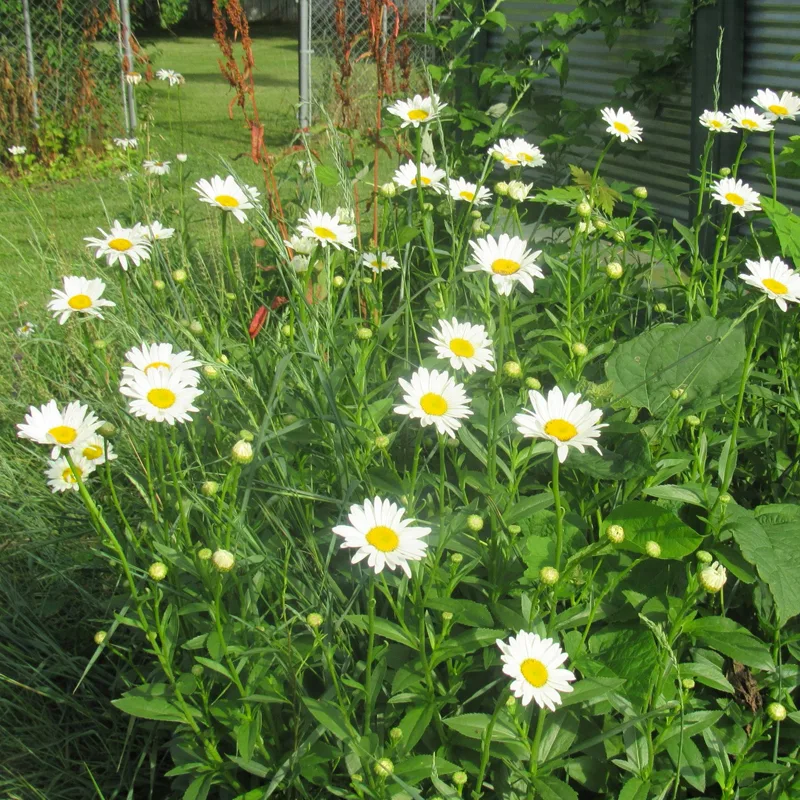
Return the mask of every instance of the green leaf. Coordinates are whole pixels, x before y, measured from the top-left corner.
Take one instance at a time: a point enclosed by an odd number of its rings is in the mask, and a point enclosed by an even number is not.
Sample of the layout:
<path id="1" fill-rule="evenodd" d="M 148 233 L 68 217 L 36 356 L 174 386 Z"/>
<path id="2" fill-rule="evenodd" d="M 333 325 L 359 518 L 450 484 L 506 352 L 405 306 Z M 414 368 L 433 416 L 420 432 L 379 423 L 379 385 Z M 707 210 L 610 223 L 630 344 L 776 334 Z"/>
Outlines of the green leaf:
<path id="1" fill-rule="evenodd" d="M 499 11 L 491 11 L 485 14 L 485 19 L 487 22 L 491 22 L 498 26 L 503 32 L 506 28 L 507 22 L 505 15 Z"/>
<path id="2" fill-rule="evenodd" d="M 398 726 L 403 733 L 399 746 L 402 752 L 406 753 L 411 751 L 426 731 L 433 717 L 435 710 L 435 706 L 431 703 L 425 703 L 414 706 L 408 710 Z"/>
<path id="3" fill-rule="evenodd" d="M 761 200 L 760 206 L 770 220 L 774 229 L 781 247 L 782 255 L 796 261 L 800 261 L 800 217 L 793 213 L 784 205 L 765 196 Z"/>
<path id="4" fill-rule="evenodd" d="M 186 717 L 182 710 L 171 701 L 171 689 L 167 684 L 159 683 L 141 685 L 125 692 L 121 698 L 112 701 L 113 705 L 120 710 L 135 717 L 157 721 L 178 722 L 186 722 Z M 199 716 L 200 712 L 190 707 L 191 713 L 195 716 Z"/>
<path id="5" fill-rule="evenodd" d="M 256 713 L 252 719 L 243 722 L 235 727 L 236 742 L 239 755 L 247 762 L 251 759 L 258 740 L 258 736 L 261 728 L 261 717 L 260 713 Z"/>
<path id="6" fill-rule="evenodd" d="M 427 608 L 439 611 L 448 611 L 453 613 L 453 622 L 471 627 L 488 628 L 494 624 L 494 620 L 486 605 L 473 601 L 462 599 L 427 597 L 425 603 Z"/>
<path id="7" fill-rule="evenodd" d="M 571 693 L 562 695 L 562 708 L 581 703 L 589 705 L 595 704 L 606 699 L 610 693 L 625 685 L 625 680 L 620 678 L 594 677 L 592 678 L 585 678 L 573 684 L 574 689 Z"/>
<path id="8" fill-rule="evenodd" d="M 702 537 L 671 512 L 654 504 L 644 501 L 632 501 L 616 508 L 604 520 L 604 530 L 611 524 L 621 525 L 625 532 L 625 539 L 620 548 L 644 554 L 646 542 L 650 540 L 657 542 L 661 548 L 661 559 L 679 559 L 695 551 L 702 541 Z"/>
<path id="9" fill-rule="evenodd" d="M 194 779 L 185 791 L 183 795 L 183 800 L 206 800 L 212 785 L 213 775 L 209 774 L 205 774 L 199 776 Z"/>
<path id="10" fill-rule="evenodd" d="M 485 733 L 491 721 L 491 716 L 483 713 L 470 713 L 441 720 L 445 725 L 467 737 L 480 740 L 484 738 Z M 516 742 L 520 739 L 515 730 L 496 719 L 492 732 L 491 740 L 499 742 Z"/>
<path id="11" fill-rule="evenodd" d="M 748 666 L 772 672 L 775 668 L 768 646 L 742 626 L 730 618 L 713 616 L 694 619 L 684 628 L 687 634 L 701 641 L 709 647 Z"/>
<path id="12" fill-rule="evenodd" d="M 713 397 L 720 393 L 726 383 L 733 389 L 732 379 L 740 373 L 744 359 L 744 327 L 740 325 L 733 329 L 731 321 L 709 317 L 695 322 L 678 325 L 664 323 L 618 346 L 606 362 L 606 375 L 613 384 L 617 397 L 628 405 L 648 408 L 654 415 L 665 416 L 676 402 L 669 394 L 675 389 L 684 389 L 683 402 Z"/>
<path id="13" fill-rule="evenodd" d="M 639 778 L 634 777 L 625 782 L 618 796 L 618 800 L 647 800 L 650 796 L 650 781 L 644 781 Z"/>
<path id="14" fill-rule="evenodd" d="M 542 510 L 549 509 L 553 504 L 553 498 L 552 493 L 546 492 L 532 496 L 519 498 L 521 499 L 503 513 L 503 521 L 508 525 L 517 523 Z"/>
<path id="15" fill-rule="evenodd" d="M 540 778 L 534 778 L 533 783 L 541 800 L 578 800 L 578 795 L 569 785 L 559 779 L 551 776 Z"/>
<path id="16" fill-rule="evenodd" d="M 719 667 L 706 661 L 680 663 L 680 678 L 689 677 L 695 678 L 701 683 L 715 689 L 732 694 L 734 693 L 733 687 L 727 679 Z"/>
<path id="17" fill-rule="evenodd" d="M 657 667 L 658 659 L 657 648 L 652 634 L 645 628 L 637 626 L 619 627 L 610 627 L 593 634 L 589 640 L 589 651 L 595 658 L 596 663 L 602 665 L 603 672 L 599 677 L 607 676 L 609 672 L 626 681 L 624 695 L 636 704 L 643 702 L 649 686 L 650 676 Z"/>
<path id="18" fill-rule="evenodd" d="M 678 769 L 678 757 L 680 752 L 680 766 L 679 770 L 681 778 L 699 792 L 704 792 L 706 787 L 706 780 L 703 756 L 695 743 L 689 737 L 684 737 L 682 751 L 680 749 L 679 738 L 671 739 L 666 748 L 673 763 Z"/>
<path id="19" fill-rule="evenodd" d="M 394 623 L 376 616 L 374 620 L 374 630 L 376 634 L 384 638 L 397 642 L 413 649 L 416 649 L 416 642 L 410 639 L 400 626 Z M 368 615 L 358 614 L 344 616 L 346 620 L 352 623 L 362 631 L 368 632 L 369 628 L 369 624 Z"/>
<path id="20" fill-rule="evenodd" d="M 569 466 L 595 478 L 610 480 L 626 480 L 642 476 L 650 471 L 651 465 L 650 449 L 644 437 L 640 434 L 635 434 L 615 443 L 610 447 L 604 445 L 602 456 L 589 449 L 584 453 L 575 452 L 570 455 Z"/>
<path id="21" fill-rule="evenodd" d="M 496 640 L 505 636 L 507 632 L 503 630 L 493 629 L 476 628 L 470 631 L 448 639 L 431 654 L 430 665 L 432 669 L 450 658 L 463 656 L 490 645 L 494 645 Z"/>
<path id="22" fill-rule="evenodd" d="M 397 232 L 397 245 L 399 249 L 410 242 L 415 238 L 420 235 L 421 231 L 417 228 L 409 226 L 401 226 Z"/>
<path id="23" fill-rule="evenodd" d="M 317 179 L 322 185 L 332 187 L 338 187 L 340 183 L 340 178 L 338 172 L 330 166 L 317 164 L 315 168 L 315 174 Z"/>
<path id="24" fill-rule="evenodd" d="M 355 737 L 355 732 L 351 730 L 340 709 L 334 704 L 325 700 L 319 700 L 309 697 L 303 697 L 303 702 L 309 711 L 322 726 L 340 740 L 347 741 Z"/>

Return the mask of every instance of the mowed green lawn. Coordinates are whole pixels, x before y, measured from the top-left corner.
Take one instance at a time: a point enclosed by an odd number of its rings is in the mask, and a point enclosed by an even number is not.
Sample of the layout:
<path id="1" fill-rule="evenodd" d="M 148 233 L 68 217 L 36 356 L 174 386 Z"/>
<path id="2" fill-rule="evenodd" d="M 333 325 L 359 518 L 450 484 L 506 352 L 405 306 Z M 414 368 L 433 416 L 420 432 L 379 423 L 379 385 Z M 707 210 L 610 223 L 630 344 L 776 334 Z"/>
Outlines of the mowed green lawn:
<path id="1" fill-rule="evenodd" d="M 118 174 L 36 185 L 29 190 L 0 188 L 0 320 L 16 325 L 20 318 L 36 321 L 54 276 L 74 264 L 78 275 L 87 258 L 82 237 L 95 234 L 95 228 L 128 208 L 127 189 Z M 143 101 L 150 109 L 149 154 L 143 145 L 134 158 L 138 161 L 147 157 L 175 161 L 175 154 L 183 149 L 190 157 L 186 165 L 191 181 L 223 172 L 222 158 L 230 161 L 241 176 L 260 188 L 263 184 L 262 172 L 249 160 L 250 136 L 238 106 L 233 108 L 233 121 L 228 117 L 228 106 L 234 94 L 219 69 L 220 52 L 209 31 L 208 35 L 140 37 L 156 69 L 168 68 L 182 73 L 187 81 L 181 89 L 183 120 L 183 141 L 176 100 L 177 90 L 158 80 L 138 89 L 152 99 Z M 296 126 L 297 82 L 297 45 L 290 28 L 254 31 L 254 43 L 256 96 L 268 146 L 281 151 L 291 142 Z M 41 257 L 42 246 L 49 239 L 66 258 Z M 42 215 L 37 219 L 29 210 L 34 204 Z"/>

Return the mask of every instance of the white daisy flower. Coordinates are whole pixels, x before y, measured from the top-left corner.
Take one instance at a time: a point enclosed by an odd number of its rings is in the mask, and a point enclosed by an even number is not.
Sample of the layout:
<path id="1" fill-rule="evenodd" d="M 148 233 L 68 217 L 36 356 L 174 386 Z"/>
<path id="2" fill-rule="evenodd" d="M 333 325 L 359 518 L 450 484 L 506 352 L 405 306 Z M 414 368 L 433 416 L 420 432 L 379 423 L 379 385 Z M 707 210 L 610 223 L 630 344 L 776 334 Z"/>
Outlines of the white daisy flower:
<path id="1" fill-rule="evenodd" d="M 773 124 L 770 118 L 755 111 L 752 107 L 740 105 L 734 105 L 729 114 L 729 116 L 735 126 L 744 130 L 756 132 L 767 132 L 773 129 Z"/>
<path id="2" fill-rule="evenodd" d="M 143 168 L 147 174 L 161 176 L 168 174 L 170 171 L 170 161 L 165 161 L 145 160 L 143 163 Z"/>
<path id="3" fill-rule="evenodd" d="M 354 565 L 366 558 L 369 567 L 378 574 L 386 567 L 393 571 L 398 565 L 410 579 L 411 573 L 408 562 L 423 560 L 428 544 L 422 539 L 432 532 L 429 527 L 414 526 L 412 519 L 402 519 L 407 510 L 387 500 L 375 496 L 374 500 L 365 500 L 363 505 L 352 505 L 348 517 L 349 525 L 338 525 L 332 529 L 334 534 L 343 538 L 342 548 L 358 548 L 351 561 Z"/>
<path id="4" fill-rule="evenodd" d="M 120 392 L 131 399 L 129 403 L 129 411 L 132 415 L 145 418 L 150 421 L 163 422 L 173 425 L 177 422 L 186 422 L 191 421 L 190 413 L 199 411 L 193 404 L 194 400 L 203 394 L 202 390 L 188 384 L 185 379 L 185 373 L 171 371 L 163 366 L 144 372 L 137 372 L 130 381 L 123 381 L 120 387 Z"/>
<path id="5" fill-rule="evenodd" d="M 416 128 L 421 124 L 430 122 L 437 118 L 440 112 L 447 104 L 440 101 L 438 95 L 434 93 L 431 97 L 422 97 L 418 94 L 412 98 L 404 100 L 399 100 L 387 108 L 388 112 L 402 119 L 401 129 L 411 125 Z"/>
<path id="6" fill-rule="evenodd" d="M 185 163 L 188 159 L 188 155 L 185 153 L 180 153 L 176 154 L 176 160 L 181 163 Z"/>
<path id="7" fill-rule="evenodd" d="M 621 107 L 616 111 L 612 108 L 608 107 L 601 110 L 601 117 L 608 125 L 606 131 L 620 139 L 623 142 L 630 140 L 637 142 L 641 141 L 643 130 L 631 113 L 626 111 Z"/>
<path id="8" fill-rule="evenodd" d="M 457 201 L 465 201 L 477 207 L 487 206 L 492 192 L 485 186 L 477 187 L 476 183 L 471 183 L 462 178 L 449 179 L 449 193 L 452 198 Z"/>
<path id="9" fill-rule="evenodd" d="M 713 198 L 722 204 L 732 206 L 735 212 L 743 216 L 748 212 L 760 210 L 760 195 L 747 184 L 738 179 L 728 177 L 715 182 L 711 186 Z"/>
<path id="10" fill-rule="evenodd" d="M 420 182 L 424 188 L 428 188 L 439 194 L 444 191 L 443 181 L 446 176 L 445 171 L 431 164 L 421 163 L 419 171 Z M 393 181 L 403 190 L 415 189 L 417 185 L 417 166 L 413 161 L 409 161 L 405 164 L 400 165 L 394 174 Z"/>
<path id="11" fill-rule="evenodd" d="M 769 89 L 762 89 L 751 99 L 754 104 L 762 108 L 766 112 L 769 119 L 781 119 L 786 118 L 794 120 L 796 115 L 800 114 L 800 99 L 796 95 L 789 91 L 785 91 L 780 95 Z"/>
<path id="12" fill-rule="evenodd" d="M 471 401 L 465 393 L 463 385 L 458 383 L 445 371 L 429 370 L 421 367 L 412 375 L 410 383 L 402 378 L 398 382 L 405 393 L 403 397 L 405 404 L 394 407 L 396 413 L 409 416 L 413 419 L 419 419 L 422 426 L 436 425 L 437 433 L 455 438 L 455 431 L 461 427 L 461 420 L 472 415 L 472 410 L 468 407 Z"/>
<path id="13" fill-rule="evenodd" d="M 502 139 L 490 148 L 490 152 L 507 170 L 519 166 L 538 167 L 543 166 L 546 162 L 539 148 L 520 138 L 514 139 Z"/>
<path id="14" fill-rule="evenodd" d="M 101 298 L 107 285 L 100 279 L 87 279 L 83 277 L 65 276 L 63 280 L 63 289 L 52 289 L 53 298 L 48 304 L 48 308 L 59 321 L 62 326 L 73 313 L 79 313 L 98 318 L 104 319 L 100 309 L 104 307 L 113 307 L 117 305 L 112 301 Z"/>
<path id="15" fill-rule="evenodd" d="M 522 202 L 527 199 L 531 189 L 533 188 L 533 184 L 526 184 L 520 181 L 513 180 L 508 182 L 507 195 L 512 200 L 516 202 Z"/>
<path id="16" fill-rule="evenodd" d="M 356 235 L 355 227 L 340 223 L 338 214 L 331 215 L 327 213 L 309 209 L 304 217 L 298 221 L 298 231 L 300 235 L 314 240 L 324 247 L 330 245 L 336 249 L 343 247 L 351 250 L 355 249 L 352 242 Z"/>
<path id="17" fill-rule="evenodd" d="M 23 423 L 17 423 L 18 437 L 25 438 L 40 444 L 52 445 L 51 458 L 57 458 L 61 448 L 76 448 L 93 435 L 102 424 L 95 414 L 89 411 L 87 406 L 76 401 L 69 403 L 62 412 L 54 399 L 39 408 L 31 406 Z"/>
<path id="18" fill-rule="evenodd" d="M 534 278 L 544 278 L 542 271 L 535 261 L 542 251 L 531 251 L 527 249 L 525 241 L 516 236 L 512 237 L 502 233 L 497 241 L 491 235 L 469 243 L 477 263 L 469 264 L 464 268 L 466 272 L 484 271 L 492 276 L 492 280 L 499 294 L 510 295 L 516 281 L 520 283 L 530 292 L 534 292 Z"/>
<path id="19" fill-rule="evenodd" d="M 162 241 L 174 237 L 175 229 L 163 226 L 161 222 L 157 220 L 154 220 L 145 227 L 147 238 L 151 241 Z"/>
<path id="20" fill-rule="evenodd" d="M 18 145 L 14 145 L 16 146 L 11 146 L 7 148 L 9 153 L 13 156 L 20 156 L 24 155 L 27 151 L 26 146 Z"/>
<path id="21" fill-rule="evenodd" d="M 80 447 L 71 449 L 70 454 L 76 465 L 80 459 L 84 459 L 94 467 L 104 464 L 106 460 L 111 461 L 116 459 L 117 455 L 113 452 L 113 448 L 110 442 L 106 443 L 104 439 L 98 435 L 94 435 L 85 440 Z"/>
<path id="22" fill-rule="evenodd" d="M 53 493 L 71 490 L 79 491 L 78 478 L 83 482 L 95 469 L 95 465 L 84 458 L 74 459 L 74 470 L 69 464 L 65 456 L 52 461 L 45 473 Z"/>
<path id="23" fill-rule="evenodd" d="M 159 69 L 156 74 L 157 78 L 163 81 L 168 81 L 170 86 L 182 85 L 185 81 L 184 77 L 179 73 L 173 70 Z"/>
<path id="24" fill-rule="evenodd" d="M 142 78 L 141 73 L 135 71 L 125 72 L 125 80 L 127 84 L 133 85 L 137 85 L 141 82 Z"/>
<path id="25" fill-rule="evenodd" d="M 529 398 L 534 410 L 525 409 L 513 419 L 519 433 L 528 438 L 548 439 L 556 446 L 559 461 L 563 463 L 567 457 L 569 448 L 573 447 L 583 453 L 587 446 L 592 447 L 602 456 L 602 452 L 596 441 L 600 434 L 600 429 L 607 426 L 601 422 L 602 410 L 594 409 L 588 401 L 580 402 L 581 394 L 570 393 L 565 400 L 560 389 L 556 387 L 549 392 L 547 397 L 535 390 L 529 391 Z"/>
<path id="26" fill-rule="evenodd" d="M 24 323 L 16 329 L 16 334 L 20 337 L 26 338 L 32 335 L 35 331 L 35 325 L 31 322 Z"/>
<path id="27" fill-rule="evenodd" d="M 290 267 L 297 273 L 300 274 L 307 271 L 310 263 L 310 258 L 304 255 L 296 254 L 289 262 Z"/>
<path id="28" fill-rule="evenodd" d="M 317 246 L 317 239 L 312 237 L 292 235 L 289 240 L 284 240 L 284 244 L 298 254 L 310 256 L 314 251 Z"/>
<path id="29" fill-rule="evenodd" d="M 132 228 L 124 228 L 117 219 L 115 220 L 108 234 L 102 228 L 98 228 L 103 237 L 84 237 L 89 249 L 94 249 L 96 258 L 105 257 L 108 265 L 113 266 L 118 261 L 123 270 L 127 271 L 130 262 L 137 266 L 144 260 L 150 260 L 150 244 L 147 239 L 144 229 L 138 223 Z"/>
<path id="30" fill-rule="evenodd" d="M 122 150 L 135 149 L 138 147 L 138 139 L 134 137 L 132 138 L 114 138 L 113 141 L 116 146 Z"/>
<path id="31" fill-rule="evenodd" d="M 568 656 L 557 642 L 549 638 L 540 638 L 537 634 L 520 631 L 516 637 L 511 636 L 507 643 L 499 638 L 496 643 L 502 654 L 503 672 L 512 679 L 511 690 L 512 694 L 521 700 L 523 706 L 527 706 L 532 700 L 541 708 L 547 708 L 554 712 L 556 707 L 562 703 L 561 695 L 574 691 L 569 682 L 576 680 L 574 673 L 562 667 Z"/>
<path id="32" fill-rule="evenodd" d="M 314 170 L 314 166 L 312 161 L 307 161 L 300 159 L 298 159 L 295 164 L 301 176 L 305 177 L 309 177 L 313 174 Z"/>
<path id="33" fill-rule="evenodd" d="M 427 340 L 434 344 L 439 359 L 448 359 L 452 368 L 456 370 L 463 367 L 469 374 L 473 374 L 478 368 L 483 368 L 494 372 L 493 355 L 491 348 L 492 343 L 487 334 L 484 326 L 467 323 L 461 323 L 454 317 L 451 321 L 439 320 L 439 328 L 433 327 L 434 335 Z"/>
<path id="34" fill-rule="evenodd" d="M 253 204 L 259 200 L 260 194 L 256 188 L 251 186 L 241 187 L 232 176 L 228 176 L 224 179 L 217 175 L 209 180 L 201 179 L 191 188 L 198 193 L 200 201 L 216 207 L 226 212 L 230 212 L 240 223 L 244 223 L 247 219 L 245 211 L 254 208 Z"/>
<path id="35" fill-rule="evenodd" d="M 721 133 L 730 133 L 734 131 L 733 123 L 727 115 L 719 111 L 706 110 L 699 118 L 700 124 L 710 130 Z"/>
<path id="36" fill-rule="evenodd" d="M 750 273 L 741 273 L 739 276 L 742 280 L 766 293 L 778 306 L 783 312 L 787 311 L 787 301 L 796 303 L 800 302 L 800 275 L 777 256 L 770 260 L 762 258 L 757 261 L 747 260 L 746 266 Z"/>
<path id="37" fill-rule="evenodd" d="M 386 253 L 367 253 L 362 255 L 362 264 L 377 273 L 400 268 L 400 266 L 397 260 L 392 256 Z"/>
<path id="38" fill-rule="evenodd" d="M 154 370 L 165 369 L 171 374 L 178 376 L 185 385 L 196 386 L 199 382 L 199 374 L 196 370 L 200 364 L 189 351 L 183 351 L 173 354 L 173 346 L 168 343 L 155 343 L 148 345 L 143 343 L 140 347 L 134 347 L 125 354 L 125 358 L 133 366 L 124 366 L 122 372 L 122 383 L 131 383 L 141 374 L 147 374 Z"/>

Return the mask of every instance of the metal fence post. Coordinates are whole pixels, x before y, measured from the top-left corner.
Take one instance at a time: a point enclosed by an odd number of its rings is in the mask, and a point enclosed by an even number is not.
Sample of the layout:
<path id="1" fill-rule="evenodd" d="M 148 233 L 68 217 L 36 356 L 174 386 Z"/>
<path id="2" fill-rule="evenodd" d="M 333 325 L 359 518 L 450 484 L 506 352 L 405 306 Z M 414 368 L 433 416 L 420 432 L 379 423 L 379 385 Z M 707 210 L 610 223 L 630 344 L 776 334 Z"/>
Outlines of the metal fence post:
<path id="1" fill-rule="evenodd" d="M 298 68 L 299 94 L 299 125 L 301 129 L 307 129 L 311 122 L 311 95 L 310 58 L 311 54 L 310 37 L 311 26 L 310 21 L 310 0 L 299 0 L 299 40 L 298 55 L 299 59 Z"/>
<path id="2" fill-rule="evenodd" d="M 131 25 L 129 0 L 119 0 L 120 18 L 120 34 L 124 51 L 124 61 L 122 68 L 124 74 L 126 63 L 128 72 L 134 71 L 134 57 L 131 42 Z M 123 73 L 124 88 L 126 99 L 127 114 L 126 125 L 129 135 L 134 133 L 137 123 L 134 86 L 126 81 Z"/>
<path id="3" fill-rule="evenodd" d="M 28 77 L 31 84 L 31 92 L 32 108 L 34 120 L 34 127 L 38 127 L 39 111 L 34 58 L 33 45 L 29 4 L 28 0 L 22 0 L 23 15 Z"/>

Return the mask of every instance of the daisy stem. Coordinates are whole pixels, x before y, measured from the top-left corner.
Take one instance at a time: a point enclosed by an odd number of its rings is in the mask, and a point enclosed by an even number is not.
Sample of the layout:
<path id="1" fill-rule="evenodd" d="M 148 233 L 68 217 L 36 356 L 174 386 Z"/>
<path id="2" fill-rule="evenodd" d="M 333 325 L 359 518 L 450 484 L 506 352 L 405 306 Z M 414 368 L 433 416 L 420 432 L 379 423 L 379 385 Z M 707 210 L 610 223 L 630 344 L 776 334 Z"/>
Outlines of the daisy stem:
<path id="1" fill-rule="evenodd" d="M 443 518 L 445 511 L 446 477 L 446 445 L 445 436 L 439 434 L 439 459 L 440 473 L 439 494 L 440 516 Z"/>
<path id="2" fill-rule="evenodd" d="M 368 597 L 367 601 L 368 613 L 368 639 L 365 674 L 365 703 L 363 732 L 365 736 L 371 731 L 372 702 L 373 697 L 372 686 L 372 672 L 374 645 L 375 611 L 376 606 L 374 577 L 374 573 L 370 572 L 368 580 Z"/>
<path id="3" fill-rule="evenodd" d="M 744 130 L 738 151 L 733 165 L 731 169 L 731 174 L 733 178 L 737 177 L 738 170 L 743 153 L 746 148 L 749 134 L 750 133 Z"/>
<path id="4" fill-rule="evenodd" d="M 123 275 L 122 279 L 120 282 L 121 291 L 126 318 L 129 325 L 132 324 L 132 320 L 128 294 L 127 280 L 127 276 Z"/>
<path id="5" fill-rule="evenodd" d="M 482 787 L 490 755 L 490 746 L 492 737 L 493 729 L 500 712 L 505 705 L 508 697 L 507 692 L 503 691 L 499 695 L 494 711 L 484 733 L 481 753 L 481 757 L 478 776 L 475 785 L 475 789 L 472 794 L 473 800 L 479 800 L 482 796 Z"/>
<path id="6" fill-rule="evenodd" d="M 560 473 L 560 464 L 558 456 L 558 448 L 554 448 L 552 470 L 552 490 L 555 508 L 556 518 L 556 539 L 555 562 L 555 569 L 560 571 L 563 546 L 563 510 L 561 504 L 559 481 Z"/>
<path id="7" fill-rule="evenodd" d="M 771 174 L 771 182 L 773 193 L 773 201 L 777 201 L 777 178 L 776 171 L 775 148 L 775 129 L 770 130 L 769 141 Z"/>
<path id="8" fill-rule="evenodd" d="M 539 707 L 536 727 L 530 751 L 530 775 L 532 779 L 536 776 L 538 769 L 539 753 L 540 743 L 543 731 L 546 711 L 543 707 Z M 528 786 L 527 798 L 530 800 L 535 797 L 535 787 L 531 779 Z"/>
<path id="9" fill-rule="evenodd" d="M 591 190 L 593 199 L 594 196 L 595 186 L 601 165 L 606 155 L 610 149 L 615 139 L 612 136 L 608 141 L 601 153 L 595 166 L 592 176 Z"/>
<path id="10" fill-rule="evenodd" d="M 712 306 L 711 308 L 712 316 L 716 316 L 724 270 L 718 280 L 718 272 L 720 253 L 724 242 L 727 241 L 730 231 L 733 211 L 732 209 L 727 211 L 726 217 L 718 234 L 714 254 L 712 265 Z"/>
<path id="11" fill-rule="evenodd" d="M 236 289 L 236 278 L 230 253 L 228 238 L 228 212 L 222 211 L 221 233 L 222 247 L 225 260 L 232 282 L 231 289 Z"/>

